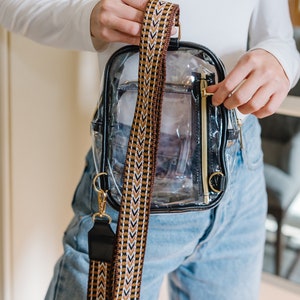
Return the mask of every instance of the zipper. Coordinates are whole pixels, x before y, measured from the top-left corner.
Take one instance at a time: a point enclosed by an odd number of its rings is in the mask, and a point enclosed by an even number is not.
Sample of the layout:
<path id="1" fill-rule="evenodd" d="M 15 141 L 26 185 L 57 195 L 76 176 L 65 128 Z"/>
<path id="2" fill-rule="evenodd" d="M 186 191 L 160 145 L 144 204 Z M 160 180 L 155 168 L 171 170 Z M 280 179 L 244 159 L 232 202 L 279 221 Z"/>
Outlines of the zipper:
<path id="1" fill-rule="evenodd" d="M 207 109 L 207 97 L 213 95 L 213 93 L 207 93 L 206 90 L 207 86 L 208 86 L 206 78 L 206 75 L 202 75 L 200 80 L 201 102 L 201 155 L 202 160 L 201 169 L 202 175 L 203 195 L 204 199 L 203 200 L 204 204 L 209 204 L 209 195 L 208 174 L 208 142 Z"/>

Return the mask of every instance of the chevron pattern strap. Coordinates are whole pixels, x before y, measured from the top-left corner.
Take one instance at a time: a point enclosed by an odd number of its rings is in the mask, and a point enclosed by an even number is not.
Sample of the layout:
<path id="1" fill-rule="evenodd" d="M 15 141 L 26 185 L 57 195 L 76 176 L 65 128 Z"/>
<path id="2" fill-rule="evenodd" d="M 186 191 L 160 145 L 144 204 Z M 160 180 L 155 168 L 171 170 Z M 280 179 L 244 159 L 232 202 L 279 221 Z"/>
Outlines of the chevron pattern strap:
<path id="1" fill-rule="evenodd" d="M 109 293 L 111 292 L 110 288 L 108 288 L 110 285 L 110 275 L 109 273 L 111 269 L 111 263 L 101 262 L 97 260 L 91 260 L 90 262 L 89 277 L 89 284 L 87 300 L 104 300 L 111 299 L 111 295 Z"/>
<path id="2" fill-rule="evenodd" d="M 138 96 L 128 144 L 124 173 L 122 197 L 117 229 L 117 237 L 113 262 L 90 259 L 87 300 L 124 300 L 139 299 L 141 282 L 149 219 L 151 195 L 155 172 L 156 156 L 158 145 L 162 104 L 162 99 L 165 77 L 165 59 L 170 39 L 172 24 L 179 26 L 179 6 L 171 3 L 155 0 L 150 0 L 145 11 L 140 43 Z M 95 215 L 102 217 L 107 216 L 102 208 L 102 199 L 99 205 L 99 213 Z M 97 191 L 102 195 L 107 195 L 101 191 Z"/>
<path id="3" fill-rule="evenodd" d="M 154 0 L 148 3 L 145 14 L 140 43 L 139 76 L 138 97 L 129 140 L 125 166 L 123 191 L 117 231 L 117 240 L 114 272 L 115 278 L 113 294 L 113 299 L 139 299 L 140 288 L 147 234 L 149 217 L 151 194 L 154 179 L 158 141 L 159 137 L 163 87 L 165 79 L 165 58 L 170 39 L 172 25 L 174 20 L 179 18 L 179 7 L 171 3 Z"/>

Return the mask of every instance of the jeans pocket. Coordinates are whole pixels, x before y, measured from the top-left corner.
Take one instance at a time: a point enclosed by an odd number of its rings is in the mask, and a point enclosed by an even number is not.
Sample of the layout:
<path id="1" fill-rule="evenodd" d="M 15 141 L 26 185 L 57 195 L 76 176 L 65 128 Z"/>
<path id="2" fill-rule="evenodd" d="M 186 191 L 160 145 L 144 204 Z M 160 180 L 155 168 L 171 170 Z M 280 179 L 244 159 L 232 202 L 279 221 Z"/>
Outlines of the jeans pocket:
<path id="1" fill-rule="evenodd" d="M 242 152 L 244 162 L 246 166 L 250 170 L 255 170 L 262 166 L 263 160 L 263 154 L 261 146 L 261 139 L 260 135 L 261 133 L 261 129 L 258 121 L 256 117 L 251 115 L 247 117 L 242 128 L 243 147 Z"/>

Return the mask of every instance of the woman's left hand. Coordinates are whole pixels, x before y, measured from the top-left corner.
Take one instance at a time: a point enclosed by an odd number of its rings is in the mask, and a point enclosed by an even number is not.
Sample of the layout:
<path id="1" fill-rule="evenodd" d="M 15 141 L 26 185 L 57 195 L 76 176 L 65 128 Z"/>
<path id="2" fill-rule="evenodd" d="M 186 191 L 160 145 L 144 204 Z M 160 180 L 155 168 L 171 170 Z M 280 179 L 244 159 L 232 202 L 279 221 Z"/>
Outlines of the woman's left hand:
<path id="1" fill-rule="evenodd" d="M 278 108 L 284 100 L 290 88 L 290 83 L 279 61 L 270 53 L 262 49 L 258 49 L 248 52 L 241 58 L 235 67 L 222 82 L 208 87 L 206 91 L 214 93 L 212 100 L 214 105 L 219 105 L 223 103 L 226 108 L 230 109 L 237 108 L 242 114 L 252 114 L 260 118 L 268 116 L 276 112 Z"/>

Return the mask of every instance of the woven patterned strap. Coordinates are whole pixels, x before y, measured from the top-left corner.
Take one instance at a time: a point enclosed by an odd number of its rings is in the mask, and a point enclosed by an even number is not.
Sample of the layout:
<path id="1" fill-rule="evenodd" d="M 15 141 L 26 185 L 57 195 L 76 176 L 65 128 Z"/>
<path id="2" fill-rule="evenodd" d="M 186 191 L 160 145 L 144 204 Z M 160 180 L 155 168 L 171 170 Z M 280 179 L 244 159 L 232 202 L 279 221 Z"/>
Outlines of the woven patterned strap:
<path id="1" fill-rule="evenodd" d="M 170 39 L 171 29 L 175 18 L 178 23 L 179 11 L 179 6 L 170 3 L 155 0 L 148 3 L 145 14 L 140 43 L 139 76 L 138 97 L 130 135 L 125 166 L 123 191 L 117 233 L 117 247 L 114 271 L 115 278 L 113 294 L 115 299 L 139 299 L 140 285 L 142 278 L 142 272 L 148 225 L 151 195 L 155 171 L 156 157 L 160 126 L 161 102 L 165 77 L 165 58 Z"/>
<path id="2" fill-rule="evenodd" d="M 88 280 L 89 282 L 88 295 L 87 299 L 94 300 L 104 300 L 111 299 L 111 292 L 110 283 L 111 277 L 109 272 L 111 271 L 111 263 L 103 262 L 101 262 L 97 260 L 90 260 L 89 276 Z"/>
<path id="3" fill-rule="evenodd" d="M 122 198 L 118 221 L 117 234 L 113 263 L 99 259 L 90 259 L 90 264 L 87 300 L 116 300 L 139 299 L 141 281 L 149 218 L 151 195 L 155 172 L 156 158 L 159 137 L 163 90 L 165 78 L 165 59 L 170 39 L 172 25 L 179 25 L 179 6 L 172 3 L 154 0 L 147 3 L 141 35 L 140 46 L 138 96 L 128 146 L 124 174 Z"/>

